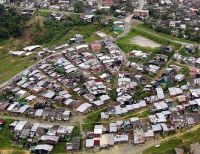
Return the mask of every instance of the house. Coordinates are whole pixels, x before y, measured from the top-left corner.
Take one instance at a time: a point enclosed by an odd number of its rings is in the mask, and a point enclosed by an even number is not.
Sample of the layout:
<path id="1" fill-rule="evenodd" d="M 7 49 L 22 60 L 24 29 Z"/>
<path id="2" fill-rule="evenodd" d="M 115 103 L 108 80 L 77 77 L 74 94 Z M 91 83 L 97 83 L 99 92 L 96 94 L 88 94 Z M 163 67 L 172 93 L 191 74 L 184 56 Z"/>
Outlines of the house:
<path id="1" fill-rule="evenodd" d="M 181 74 L 177 74 L 175 77 L 175 80 L 178 82 L 180 82 L 184 80 L 185 79 L 185 75 Z"/>
<path id="2" fill-rule="evenodd" d="M 37 145 L 34 149 L 34 153 L 37 154 L 50 154 L 53 148 L 53 146 L 52 145 L 44 144 L 39 144 L 41 145 Z"/>
<path id="3" fill-rule="evenodd" d="M 102 6 L 104 7 L 108 6 L 106 7 L 109 7 L 113 5 L 113 0 L 102 0 Z"/>
<path id="4" fill-rule="evenodd" d="M 114 145 L 114 138 L 113 134 L 102 134 L 100 137 L 100 147 L 102 148 L 106 148 L 106 147 Z"/>
<path id="5" fill-rule="evenodd" d="M 73 137 L 71 142 L 70 143 L 66 143 L 66 151 L 79 151 L 80 149 L 81 141 L 80 137 Z"/>
<path id="6" fill-rule="evenodd" d="M 0 128 L 2 128 L 4 126 L 5 122 L 5 120 L 1 119 L 0 120 Z"/>
<path id="7" fill-rule="evenodd" d="M 133 18 L 144 20 L 148 18 L 149 16 L 149 11 L 148 10 L 136 9 L 133 11 Z"/>
<path id="8" fill-rule="evenodd" d="M 25 51 L 30 52 L 42 47 L 41 45 L 31 45 L 33 46 L 28 46 L 22 49 Z"/>
<path id="9" fill-rule="evenodd" d="M 98 42 L 93 42 L 95 43 L 90 43 L 90 47 L 93 52 L 98 52 L 96 53 L 101 52 L 102 47 L 100 43 Z"/>
<path id="10" fill-rule="evenodd" d="M 94 128 L 94 134 L 102 134 L 103 130 L 103 125 L 95 125 Z"/>
<path id="11" fill-rule="evenodd" d="M 200 146 L 199 142 L 197 142 L 190 145 L 190 151 L 192 154 L 196 154 L 200 153 Z"/>
<path id="12" fill-rule="evenodd" d="M 29 122 L 27 121 L 19 121 L 16 125 L 14 129 L 15 132 L 21 132 L 26 124 Z"/>
<path id="13" fill-rule="evenodd" d="M 44 144 L 48 144 L 53 145 L 57 144 L 57 143 L 59 139 L 59 137 L 57 136 L 50 135 L 52 136 L 50 136 L 46 135 L 42 135 L 44 136 L 40 136 L 42 137 L 38 140 Z"/>
<path id="14" fill-rule="evenodd" d="M 184 154 L 185 153 L 183 149 L 181 148 L 175 148 L 175 154 Z"/>
<path id="15" fill-rule="evenodd" d="M 88 103 L 84 103 L 80 105 L 76 110 L 76 111 L 84 114 L 85 113 L 86 113 L 91 109 L 92 105 Z"/>
<path id="16" fill-rule="evenodd" d="M 116 144 L 127 143 L 129 140 L 129 136 L 127 134 L 124 134 L 120 135 L 114 135 L 114 143 Z"/>
<path id="17" fill-rule="evenodd" d="M 85 15 L 83 18 L 83 20 L 90 23 L 93 22 L 94 18 L 94 15 Z"/>
<path id="18" fill-rule="evenodd" d="M 86 146 L 85 144 L 86 148 L 93 148 L 94 146 L 94 139 L 93 138 L 91 139 L 86 139 Z"/>

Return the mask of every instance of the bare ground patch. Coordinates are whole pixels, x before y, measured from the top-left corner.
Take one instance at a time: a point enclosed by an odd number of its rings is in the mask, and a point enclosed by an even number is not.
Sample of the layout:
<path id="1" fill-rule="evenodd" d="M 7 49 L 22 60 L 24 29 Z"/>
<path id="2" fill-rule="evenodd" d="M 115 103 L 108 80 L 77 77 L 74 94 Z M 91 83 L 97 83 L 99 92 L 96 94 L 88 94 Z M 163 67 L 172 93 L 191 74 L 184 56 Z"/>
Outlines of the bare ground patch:
<path id="1" fill-rule="evenodd" d="M 148 47 L 153 48 L 159 47 L 162 45 L 149 39 L 142 36 L 138 36 L 140 35 L 136 36 L 132 38 L 131 39 L 131 43 L 139 45 L 144 47 Z"/>

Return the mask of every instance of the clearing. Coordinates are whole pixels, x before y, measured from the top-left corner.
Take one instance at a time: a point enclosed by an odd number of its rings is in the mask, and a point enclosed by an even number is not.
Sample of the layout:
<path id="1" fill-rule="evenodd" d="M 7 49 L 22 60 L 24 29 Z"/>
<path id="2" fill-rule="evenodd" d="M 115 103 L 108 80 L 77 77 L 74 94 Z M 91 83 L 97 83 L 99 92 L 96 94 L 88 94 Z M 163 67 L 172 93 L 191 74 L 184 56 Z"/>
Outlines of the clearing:
<path id="1" fill-rule="evenodd" d="M 137 36 L 136 36 L 132 38 L 131 39 L 131 43 L 140 45 L 141 46 L 145 47 L 156 48 L 161 46 L 162 45 L 149 39 L 139 35 Z"/>

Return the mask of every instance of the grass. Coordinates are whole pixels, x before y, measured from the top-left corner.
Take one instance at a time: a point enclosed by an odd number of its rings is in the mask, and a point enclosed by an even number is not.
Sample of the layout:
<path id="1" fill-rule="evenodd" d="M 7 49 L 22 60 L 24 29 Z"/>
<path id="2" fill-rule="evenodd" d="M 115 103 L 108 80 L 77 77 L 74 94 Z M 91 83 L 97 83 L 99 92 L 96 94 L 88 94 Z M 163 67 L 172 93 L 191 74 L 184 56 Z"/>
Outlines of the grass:
<path id="1" fill-rule="evenodd" d="M 13 122 L 13 120 L 9 119 L 8 120 L 7 118 L 6 123 L 0 131 L 0 150 L 9 150 L 11 149 L 15 151 L 16 150 L 20 150 L 18 151 L 23 150 L 18 147 L 14 145 L 13 144 L 11 140 L 14 138 L 12 137 L 14 137 L 12 132 L 11 132 L 9 128 L 9 124 Z"/>
<path id="2" fill-rule="evenodd" d="M 161 142 L 160 147 L 151 147 L 143 152 L 143 154 L 168 154 L 173 153 L 175 147 L 176 148 L 178 147 L 183 148 L 186 152 L 190 152 L 188 151 L 190 144 L 197 142 L 200 142 L 200 128 L 198 125 L 196 130 L 195 128 L 192 130 L 184 131 L 182 132 L 184 133 L 179 136 L 172 136 L 167 140 L 163 140 L 165 141 Z"/>
<path id="3" fill-rule="evenodd" d="M 107 26 L 103 26 L 92 24 L 87 24 L 89 25 L 81 26 L 82 25 L 74 27 L 64 35 L 61 37 L 55 37 L 51 39 L 52 40 L 45 45 L 48 46 L 52 46 L 62 44 L 68 42 L 70 38 L 74 37 L 76 34 L 80 34 L 84 36 L 84 41 L 87 43 L 96 41 L 102 39 L 94 32 L 99 31 L 101 31 L 107 34 L 108 35 L 114 36 L 117 35 L 113 33 L 112 28 L 112 27 Z"/>
<path id="4" fill-rule="evenodd" d="M 182 140 L 178 138 L 175 137 L 175 138 L 162 142 L 159 147 L 152 147 L 144 151 L 143 154 L 173 154 L 174 147 L 175 148 L 179 146 L 182 146 L 183 144 Z"/>
<path id="5" fill-rule="evenodd" d="M 21 71 L 28 67 L 36 62 L 33 58 L 33 56 L 25 57 L 17 57 L 11 56 L 8 52 L 4 50 L 0 50 L 0 57 L 1 61 L 0 66 L 0 83 L 2 83 L 9 79 L 16 74 Z"/>
<path id="6" fill-rule="evenodd" d="M 99 109 L 91 111 L 87 116 L 85 119 L 84 123 L 85 122 L 86 123 L 82 124 L 82 126 L 83 130 L 88 131 L 92 131 L 94 129 L 94 125 L 100 123 L 100 116 L 101 112 L 105 111 L 105 108 L 101 109 Z"/>
<path id="7" fill-rule="evenodd" d="M 21 37 L 16 39 L 2 40 L 0 40 L 0 57 L 1 61 L 0 66 L 0 84 L 11 78 L 16 74 L 21 71 L 37 62 L 33 59 L 33 55 L 26 57 L 17 57 L 11 56 L 8 52 L 8 51 L 13 50 L 20 50 L 25 46 L 29 46 L 27 45 L 33 44 L 32 40 L 27 38 L 33 31 L 34 24 L 36 19 L 35 18 L 30 21 L 29 20 L 29 25 L 25 32 L 24 36 Z M 60 37 L 61 36 L 56 37 L 56 36 L 50 39 L 50 42 L 46 43 L 45 46 L 50 47 L 61 44 L 66 43 L 72 37 L 76 34 L 81 34 L 85 36 L 84 40 L 86 43 L 95 41 L 100 39 L 100 37 L 94 32 L 99 31 L 100 31 L 104 32 L 109 35 L 115 36 L 117 35 L 113 33 L 112 28 L 111 26 L 102 26 L 93 24 L 89 24 L 85 26 L 78 26 L 74 27 L 64 35 Z M 47 11 L 42 11 L 38 13 L 40 14 L 43 13 L 42 17 L 43 16 L 45 16 L 49 14 L 49 12 Z"/>
<path id="8" fill-rule="evenodd" d="M 159 35 L 163 37 L 165 37 L 172 40 L 181 42 L 192 43 L 199 43 L 194 41 L 193 41 L 182 38 L 175 37 L 167 34 L 159 33 L 154 30 L 149 28 L 142 24 L 138 25 L 138 28 L 151 32 Z"/>
<path id="9" fill-rule="evenodd" d="M 66 142 L 58 142 L 54 147 L 52 151 L 53 154 L 61 154 L 66 153 Z"/>
<path id="10" fill-rule="evenodd" d="M 129 113 L 124 115 L 124 116 L 121 117 L 124 119 L 126 119 L 134 117 L 142 118 L 149 117 L 147 116 L 151 114 L 150 113 L 149 109 L 141 109 L 143 110 L 129 112 Z"/>
<path id="11" fill-rule="evenodd" d="M 148 33 L 145 32 L 137 28 L 133 28 L 128 34 L 128 35 L 120 39 L 119 39 L 117 43 L 122 50 L 127 53 L 128 52 L 135 49 L 136 50 L 140 50 L 144 51 L 148 53 L 149 52 L 154 52 L 160 48 L 157 48 L 143 47 L 136 44 L 131 43 L 131 38 L 133 38 L 135 36 L 142 36 L 153 41 L 162 45 L 170 45 L 174 46 L 175 50 L 179 49 L 181 46 L 180 44 L 172 42 L 168 40 L 158 36 Z"/>
<path id="12" fill-rule="evenodd" d="M 194 52 L 195 53 L 189 53 L 188 50 L 187 52 L 185 48 L 184 48 L 180 50 L 180 54 L 186 57 L 192 57 L 199 58 L 200 56 L 200 49 Z"/>

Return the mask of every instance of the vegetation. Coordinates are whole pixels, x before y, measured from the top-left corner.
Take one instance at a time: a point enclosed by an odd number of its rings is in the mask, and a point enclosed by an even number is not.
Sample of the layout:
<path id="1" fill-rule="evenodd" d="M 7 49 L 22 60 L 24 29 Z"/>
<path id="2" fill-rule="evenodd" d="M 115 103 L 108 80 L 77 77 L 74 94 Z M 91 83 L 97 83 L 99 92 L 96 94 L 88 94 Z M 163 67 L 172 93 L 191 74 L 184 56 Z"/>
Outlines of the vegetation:
<path id="1" fill-rule="evenodd" d="M 16 150 L 18 151 L 23 150 L 19 148 L 12 143 L 12 141 L 14 138 L 14 134 L 10 131 L 9 126 L 9 124 L 13 122 L 13 120 L 9 119 L 8 120 L 7 118 L 6 123 L 3 127 L 4 128 L 0 129 L 0 144 L 1 142 L 0 146 L 0 150 L 9 150 L 11 149 L 15 151 Z"/>
<path id="2" fill-rule="evenodd" d="M 179 49 L 181 45 L 178 44 L 170 41 L 166 39 L 150 33 L 146 33 L 146 32 L 138 28 L 133 28 L 128 34 L 128 35 L 118 40 L 117 44 L 118 44 L 121 49 L 125 52 L 128 52 L 135 49 L 136 50 L 141 50 L 147 52 L 152 52 L 150 53 L 154 52 L 160 48 L 157 48 L 143 47 L 136 44 L 131 43 L 131 39 L 135 36 L 142 36 L 154 41 L 163 45 L 172 45 L 176 48 L 174 49 Z"/>
<path id="3" fill-rule="evenodd" d="M 25 21 L 27 20 L 26 17 L 17 14 L 17 12 L 13 9 L 11 8 L 7 9 L 2 5 L 0 5 L 0 36 L 0 40 L 4 39 L 8 39 L 10 37 L 17 37 L 21 36 L 25 28 Z"/>
<path id="4" fill-rule="evenodd" d="M 74 4 L 74 12 L 78 13 L 82 13 L 84 10 L 84 6 L 83 1 L 76 1 Z"/>
<path id="5" fill-rule="evenodd" d="M 161 142 L 160 147 L 152 147 L 148 149 L 143 152 L 145 154 L 169 154 L 174 152 L 174 148 L 178 147 L 182 148 L 187 152 L 189 152 L 189 145 L 196 142 L 200 142 L 200 130 L 199 126 L 196 128 L 194 128 L 187 131 L 185 132 L 183 129 L 183 133 L 180 135 L 179 136 L 175 135 L 168 137 L 170 138 Z"/>
<path id="6" fill-rule="evenodd" d="M 83 128 L 83 130 L 88 131 L 92 131 L 94 129 L 94 125 L 100 123 L 100 116 L 101 112 L 105 111 L 105 108 L 96 110 L 90 112 L 85 119 L 84 123 L 85 122 L 82 126 Z"/>
<path id="7" fill-rule="evenodd" d="M 81 19 L 79 15 L 71 15 L 65 20 L 60 21 L 49 19 L 45 19 L 45 20 L 42 25 L 38 21 L 35 25 L 33 32 L 33 36 L 35 44 L 45 44 L 46 46 L 50 46 L 65 43 L 76 34 L 82 34 L 84 37 L 84 41 L 87 42 L 95 41 L 101 38 L 94 33 L 97 31 L 102 31 L 110 35 L 110 34 L 113 35 L 111 26 L 104 26 L 100 24 L 92 24 L 85 22 Z"/>
<path id="8" fill-rule="evenodd" d="M 66 142 L 58 142 L 54 147 L 52 151 L 52 153 L 58 154 L 61 153 L 59 154 L 66 153 Z"/>
<path id="9" fill-rule="evenodd" d="M 175 137 L 172 139 L 168 140 L 161 143 L 159 147 L 152 147 L 143 152 L 143 154 L 173 154 L 174 147 L 175 148 L 179 146 L 183 145 L 183 143 L 181 139 Z"/>
<path id="10" fill-rule="evenodd" d="M 128 119 L 133 117 L 137 117 L 142 118 L 149 117 L 147 116 L 151 114 L 150 113 L 149 109 L 144 109 L 137 111 L 133 111 L 128 113 L 121 117 L 124 119 Z"/>
<path id="11" fill-rule="evenodd" d="M 139 29 L 148 31 L 156 34 L 171 40 L 174 41 L 178 41 L 192 43 L 197 43 L 194 41 L 182 38 L 175 37 L 171 35 L 163 33 L 156 31 L 156 28 L 155 30 L 151 27 L 153 26 L 148 25 L 148 23 L 143 23 L 145 24 L 140 24 L 138 27 Z"/>
<path id="12" fill-rule="evenodd" d="M 16 74 L 22 70 L 30 66 L 30 65 L 35 63 L 37 61 L 34 59 L 34 55 L 27 57 L 14 57 L 10 55 L 7 51 L 3 50 L 0 49 L 0 57 L 1 61 L 0 66 L 0 83 L 2 83 L 9 79 Z"/>

